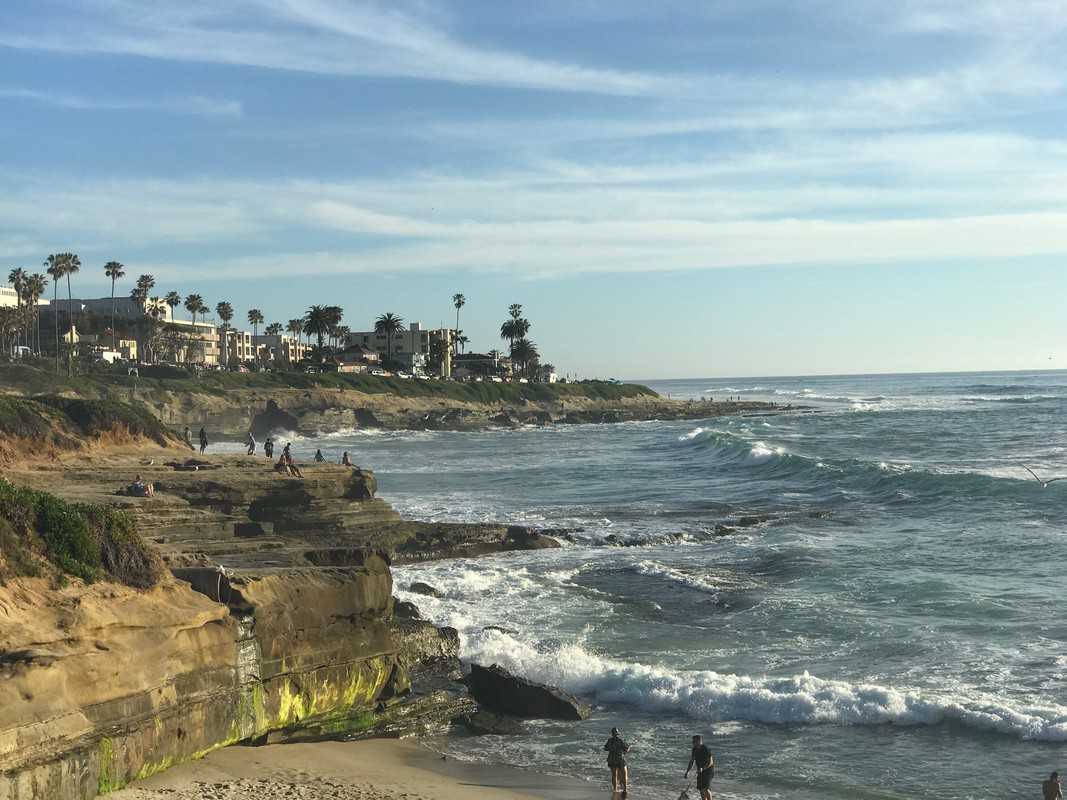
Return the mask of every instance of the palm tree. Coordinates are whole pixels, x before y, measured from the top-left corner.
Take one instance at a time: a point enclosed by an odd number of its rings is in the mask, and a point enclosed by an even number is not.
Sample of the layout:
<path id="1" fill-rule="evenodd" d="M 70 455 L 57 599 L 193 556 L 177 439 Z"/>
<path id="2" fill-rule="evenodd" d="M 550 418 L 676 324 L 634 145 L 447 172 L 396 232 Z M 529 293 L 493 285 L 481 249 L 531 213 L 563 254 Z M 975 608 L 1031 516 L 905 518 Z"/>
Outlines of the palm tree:
<path id="1" fill-rule="evenodd" d="M 75 327 L 73 313 L 72 290 L 70 276 L 80 271 L 80 259 L 76 254 L 70 253 L 63 254 L 65 262 L 64 275 L 66 279 L 68 290 L 68 311 L 71 346 L 68 352 L 68 377 L 72 375 L 73 369 L 74 337 L 74 333 Z"/>
<path id="2" fill-rule="evenodd" d="M 455 340 L 459 350 L 461 352 L 465 351 L 465 347 L 470 341 L 468 337 L 464 335 L 462 331 L 458 331 L 458 334 Z"/>
<path id="3" fill-rule="evenodd" d="M 317 339 L 317 351 L 319 360 L 322 361 L 324 338 L 329 332 L 331 315 L 327 307 L 319 305 L 312 305 L 304 317 L 303 330 L 309 336 L 315 335 Z"/>
<path id="4" fill-rule="evenodd" d="M 350 327 L 341 325 L 336 327 L 334 331 L 339 347 L 343 348 L 347 346 L 347 339 L 351 332 Z"/>
<path id="5" fill-rule="evenodd" d="M 456 310 L 456 333 L 457 341 L 461 331 L 459 330 L 460 318 L 460 309 L 466 304 L 465 296 L 461 293 L 457 293 L 452 296 L 452 300 Z"/>
<path id="6" fill-rule="evenodd" d="M 174 310 L 177 306 L 181 305 L 183 301 L 181 295 L 175 291 L 170 291 L 164 296 L 163 301 L 166 305 L 170 307 L 170 314 L 172 321 L 174 317 Z"/>
<path id="7" fill-rule="evenodd" d="M 526 374 L 529 363 L 537 359 L 539 355 L 538 350 L 535 344 L 524 338 L 519 338 L 512 344 L 511 351 L 512 360 L 521 364 L 522 368 L 521 373 Z"/>
<path id="8" fill-rule="evenodd" d="M 403 319 L 389 312 L 378 317 L 375 323 L 375 334 L 384 334 L 387 338 L 387 358 L 392 358 L 392 343 L 394 336 L 403 332 Z"/>
<path id="9" fill-rule="evenodd" d="M 9 271 L 8 280 L 16 292 L 16 311 L 13 318 L 17 321 L 22 315 L 21 307 L 24 294 L 27 275 L 26 271 L 21 268 L 16 268 Z M 19 328 L 15 327 L 15 345 L 18 345 L 19 337 Z"/>
<path id="10" fill-rule="evenodd" d="M 337 334 L 336 333 L 338 327 L 343 316 L 343 308 L 336 306 L 326 306 L 324 310 L 327 316 L 330 328 L 329 335 L 333 343 L 336 343 Z"/>
<path id="11" fill-rule="evenodd" d="M 111 320 L 112 342 L 112 350 L 116 350 L 115 319 L 115 284 L 117 280 L 125 276 L 124 265 L 116 261 L 109 261 L 104 268 L 106 277 L 110 278 L 111 282 Z"/>
<path id="12" fill-rule="evenodd" d="M 195 326 L 197 314 L 202 311 L 206 311 L 206 306 L 201 295 L 197 294 L 190 294 L 185 298 L 184 305 L 187 311 L 191 312 L 193 325 Z"/>
<path id="13" fill-rule="evenodd" d="M 65 273 L 66 265 L 65 253 L 50 254 L 42 264 L 47 268 L 46 273 L 52 277 L 54 293 L 53 297 L 55 342 L 56 347 L 55 356 L 55 368 L 58 375 L 59 368 L 60 344 L 58 322 L 58 285 Z"/>
<path id="14" fill-rule="evenodd" d="M 229 327 L 229 322 L 234 317 L 234 312 L 231 303 L 225 301 L 221 301 L 216 304 L 215 311 L 222 323 L 221 327 L 222 331 L 220 338 L 220 352 L 221 362 L 224 366 L 228 363 L 227 344 L 227 337 L 226 333 Z"/>
<path id="15" fill-rule="evenodd" d="M 522 314 L 522 304 L 511 304 L 509 307 L 509 316 L 513 319 L 519 319 Z"/>
<path id="16" fill-rule="evenodd" d="M 290 319 L 286 326 L 286 330 L 298 339 L 298 343 L 304 329 L 304 321 L 300 319 Z"/>
<path id="17" fill-rule="evenodd" d="M 261 311 L 258 309 L 252 308 L 247 313 L 248 322 L 252 325 L 254 330 L 253 333 L 254 337 L 258 335 L 258 325 L 264 322 L 265 318 Z"/>
<path id="18" fill-rule="evenodd" d="M 265 329 L 265 334 L 269 336 L 276 336 L 280 335 L 283 329 L 282 323 L 275 322 L 268 325 Z"/>
<path id="19" fill-rule="evenodd" d="M 513 319 L 509 319 L 501 325 L 500 332 L 500 338 L 505 339 L 509 341 L 509 351 L 514 346 L 514 342 L 518 337 L 516 325 L 516 321 Z"/>
<path id="20" fill-rule="evenodd" d="M 48 282 L 46 276 L 40 273 L 33 273 L 26 281 L 26 289 L 28 301 L 31 307 L 31 331 L 35 321 L 37 343 L 35 353 L 41 355 L 40 328 L 40 312 L 39 301 L 46 291 Z"/>

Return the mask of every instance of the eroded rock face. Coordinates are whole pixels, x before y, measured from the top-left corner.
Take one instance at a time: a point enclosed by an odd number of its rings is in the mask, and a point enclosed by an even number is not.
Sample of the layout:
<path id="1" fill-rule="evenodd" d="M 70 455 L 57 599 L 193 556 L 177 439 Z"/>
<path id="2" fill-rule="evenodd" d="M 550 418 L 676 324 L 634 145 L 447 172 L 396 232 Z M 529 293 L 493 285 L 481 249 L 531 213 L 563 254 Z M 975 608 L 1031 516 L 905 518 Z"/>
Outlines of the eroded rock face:
<path id="1" fill-rule="evenodd" d="M 252 420 L 251 427 L 252 435 L 261 440 L 274 433 L 288 432 L 298 430 L 300 423 L 296 417 L 280 408 L 275 400 L 268 400 L 264 411 L 256 414 Z"/>
<path id="2" fill-rule="evenodd" d="M 388 567 L 380 557 L 368 557 L 362 567 L 339 570 L 302 570 L 230 576 L 226 604 L 215 602 L 211 573 L 200 577 L 201 594 L 189 584 L 170 579 L 153 591 L 141 592 L 111 585 L 72 586 L 57 593 L 39 580 L 14 582 L 0 589 L 0 607 L 13 611 L 0 622 L 0 652 L 20 652 L 33 642 L 34 656 L 0 665 L 0 798 L 7 800 L 84 800 L 237 741 L 312 724 L 342 732 L 372 725 L 378 699 L 396 684 L 406 691 L 407 679 L 390 627 L 392 582 Z"/>
<path id="3" fill-rule="evenodd" d="M 483 706 L 491 710 L 517 717 L 570 720 L 583 720 L 589 715 L 591 709 L 572 696 L 557 688 L 540 684 L 512 675 L 498 665 L 487 667 L 474 664 L 466 682 L 473 697 Z"/>

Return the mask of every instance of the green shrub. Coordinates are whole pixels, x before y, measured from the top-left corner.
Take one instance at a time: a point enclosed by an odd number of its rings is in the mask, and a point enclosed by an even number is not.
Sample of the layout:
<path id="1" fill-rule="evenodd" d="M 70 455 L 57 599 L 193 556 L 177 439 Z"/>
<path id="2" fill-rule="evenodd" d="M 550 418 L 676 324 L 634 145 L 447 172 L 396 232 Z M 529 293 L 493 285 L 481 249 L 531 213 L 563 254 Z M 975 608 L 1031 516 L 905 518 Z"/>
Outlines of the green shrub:
<path id="1" fill-rule="evenodd" d="M 109 400 L 92 400 L 57 397 L 37 397 L 35 401 L 58 411 L 74 424 L 83 435 L 94 436 L 114 430 L 120 426 L 126 428 L 132 434 L 149 438 L 161 445 L 166 445 L 171 437 L 166 427 L 144 406 Z"/>
<path id="2" fill-rule="evenodd" d="M 157 584 L 164 570 L 159 558 L 137 534 L 133 520 L 125 513 L 107 506 L 69 503 L 51 494 L 19 487 L 0 479 L 0 567 L 12 575 L 39 575 L 42 560 L 52 564 L 61 574 L 75 576 L 85 581 L 108 580 L 143 589 Z"/>

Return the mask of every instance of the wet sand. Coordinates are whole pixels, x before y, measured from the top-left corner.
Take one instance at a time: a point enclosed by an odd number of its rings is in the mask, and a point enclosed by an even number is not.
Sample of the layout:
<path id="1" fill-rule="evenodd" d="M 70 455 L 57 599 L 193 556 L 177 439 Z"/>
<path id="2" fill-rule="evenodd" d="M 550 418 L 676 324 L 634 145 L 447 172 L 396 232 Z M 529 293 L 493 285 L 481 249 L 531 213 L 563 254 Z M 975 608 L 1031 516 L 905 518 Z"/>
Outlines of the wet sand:
<path id="1" fill-rule="evenodd" d="M 534 797 L 555 800 L 589 800 L 611 795 L 607 788 L 521 770 L 442 759 L 437 753 L 411 740 L 372 740 L 356 742 L 329 742 L 251 747 L 237 746 L 219 750 L 198 761 L 183 764 L 109 796 L 115 800 L 467 800 L 529 800 Z"/>

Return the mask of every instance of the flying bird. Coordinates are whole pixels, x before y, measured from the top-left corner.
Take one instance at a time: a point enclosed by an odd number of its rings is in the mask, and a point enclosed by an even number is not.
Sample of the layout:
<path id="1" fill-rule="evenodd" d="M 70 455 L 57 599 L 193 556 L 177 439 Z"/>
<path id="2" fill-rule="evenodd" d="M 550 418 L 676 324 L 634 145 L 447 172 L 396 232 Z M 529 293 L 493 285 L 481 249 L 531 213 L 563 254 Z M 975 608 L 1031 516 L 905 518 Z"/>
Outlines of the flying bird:
<path id="1" fill-rule="evenodd" d="M 1024 469 L 1032 475 L 1036 481 L 1042 485 L 1042 488 L 1048 488 L 1050 484 L 1058 481 L 1067 479 L 1067 476 L 1056 477 L 1048 480 L 1043 480 L 1031 469 L 1024 464 Z"/>

